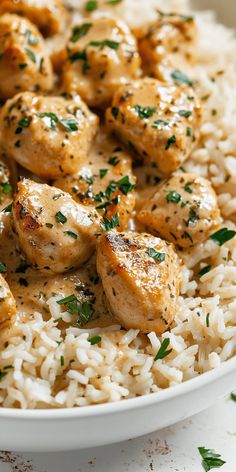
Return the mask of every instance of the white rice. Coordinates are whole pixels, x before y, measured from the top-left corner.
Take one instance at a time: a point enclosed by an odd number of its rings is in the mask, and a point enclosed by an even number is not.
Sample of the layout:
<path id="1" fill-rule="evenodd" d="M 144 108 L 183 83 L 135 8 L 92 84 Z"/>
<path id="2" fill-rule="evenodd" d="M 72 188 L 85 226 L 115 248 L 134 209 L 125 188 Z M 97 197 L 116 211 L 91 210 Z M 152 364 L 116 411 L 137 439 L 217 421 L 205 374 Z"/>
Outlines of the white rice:
<path id="1" fill-rule="evenodd" d="M 58 408 L 88 405 L 119 400 L 147 394 L 178 384 L 216 367 L 236 354 L 236 237 L 221 247 L 209 240 L 184 255 L 181 293 L 175 327 L 158 338 L 154 332 L 142 337 L 137 330 L 123 331 L 118 325 L 105 329 L 81 330 L 69 326 L 71 318 L 69 313 L 62 313 L 56 297 L 47 300 L 52 319 L 46 322 L 40 313 L 35 313 L 27 324 L 18 325 L 0 356 L 0 369 L 10 365 L 0 383 L 0 404 L 4 407 L 37 408 Z M 199 146 L 185 165 L 185 170 L 210 178 L 217 192 L 219 204 L 224 219 L 223 226 L 234 229 L 236 217 L 236 42 L 231 31 L 215 22 L 212 14 L 197 14 L 199 31 L 198 62 L 191 73 L 199 82 L 198 91 L 201 96 L 210 95 L 210 99 L 204 102 L 204 115 Z M 152 16 L 155 7 L 176 9 L 185 12 L 187 6 L 185 1 L 175 0 L 169 2 L 162 0 L 124 0 L 124 5 L 120 4 L 116 11 L 133 27 L 140 26 L 137 22 L 145 16 L 147 20 Z M 171 353 L 162 360 L 153 360 L 164 338 L 169 338 Z M 194 276 L 194 266 L 202 268 L 210 264 L 213 268 L 200 279 Z M 62 316 L 68 326 L 64 338 L 55 320 Z M 92 346 L 88 338 L 99 334 L 102 338 L 101 344 Z M 212 117 L 212 109 L 217 110 L 217 114 Z"/>

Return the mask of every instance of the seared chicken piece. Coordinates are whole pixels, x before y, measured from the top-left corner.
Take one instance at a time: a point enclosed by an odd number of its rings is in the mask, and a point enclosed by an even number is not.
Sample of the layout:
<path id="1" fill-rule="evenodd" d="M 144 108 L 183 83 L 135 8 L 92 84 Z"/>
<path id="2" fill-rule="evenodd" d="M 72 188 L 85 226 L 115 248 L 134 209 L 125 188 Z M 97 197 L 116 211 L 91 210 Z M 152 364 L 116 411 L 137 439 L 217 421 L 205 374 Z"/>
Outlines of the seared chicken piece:
<path id="1" fill-rule="evenodd" d="M 139 49 L 143 62 L 144 69 L 146 74 L 168 82 L 174 78 L 176 71 L 187 71 L 193 60 L 194 50 L 196 35 L 196 25 L 193 17 L 185 15 L 176 15 L 168 15 L 163 16 L 148 28 L 145 35 L 139 40 Z"/>
<path id="2" fill-rule="evenodd" d="M 86 163 L 77 174 L 70 176 L 63 176 L 55 181 L 54 185 L 71 194 L 76 201 L 85 205 L 96 207 L 99 213 L 110 220 L 118 214 L 119 225 L 119 229 L 125 229 L 135 206 L 135 197 L 134 190 L 135 178 L 132 172 L 131 159 L 129 155 L 112 137 L 101 131 L 97 136 L 97 138 L 90 152 Z"/>
<path id="3" fill-rule="evenodd" d="M 14 323 L 16 315 L 16 305 L 15 300 L 7 283 L 1 274 L 0 275 L 0 333 L 3 328 L 8 328 Z"/>
<path id="4" fill-rule="evenodd" d="M 0 141 L 6 152 L 21 165 L 41 178 L 54 178 L 62 174 L 76 172 L 84 162 L 87 156 L 91 142 L 96 133 L 98 122 L 98 118 L 90 112 L 86 105 L 82 101 L 78 95 L 73 98 L 37 96 L 31 93 L 25 92 L 7 101 L 0 112 Z"/>
<path id="5" fill-rule="evenodd" d="M 63 273 L 74 267 L 80 266 L 87 261 L 95 249 L 96 239 L 96 233 L 101 230 L 99 222 L 100 220 L 99 216 L 95 210 L 83 206 L 75 202 L 69 194 L 65 193 L 54 187 L 51 187 L 45 184 L 39 184 L 29 179 L 25 179 L 18 184 L 18 190 L 13 203 L 13 215 L 14 225 L 19 238 L 21 247 L 31 264 L 42 271 L 56 273 Z"/>
<path id="6" fill-rule="evenodd" d="M 4 100 L 13 96 L 20 91 L 50 91 L 53 86 L 53 76 L 52 67 L 43 38 L 35 26 L 28 20 L 12 14 L 4 14 L 0 19 L 0 99 Z"/>
<path id="7" fill-rule="evenodd" d="M 28 18 L 37 25 L 44 35 L 49 36 L 59 33 L 63 31 L 65 25 L 65 21 L 67 17 L 67 13 L 65 9 L 61 0 L 1 0 L 0 7 L 0 15 L 6 12 L 18 14 Z"/>
<path id="8" fill-rule="evenodd" d="M 195 244 L 199 244 L 208 238 L 211 233 L 220 225 L 221 221 L 220 212 L 218 207 L 216 195 L 209 181 L 194 174 L 182 173 L 178 173 L 158 186 L 155 192 L 143 205 L 143 207 L 138 214 L 138 220 L 150 230 L 167 240 L 173 242 L 181 247 L 186 248 Z"/>
<path id="9" fill-rule="evenodd" d="M 129 29 L 123 22 L 113 18 L 100 18 L 98 19 L 92 19 L 88 22 L 74 27 L 70 40 L 67 46 L 67 59 L 63 67 L 62 88 L 69 92 L 73 91 L 79 93 L 89 106 L 104 107 L 110 103 L 113 95 L 119 86 L 137 78 L 140 76 L 140 58 L 137 49 L 136 41 Z"/>
<path id="10" fill-rule="evenodd" d="M 136 157 L 138 153 L 144 161 L 155 163 L 156 166 L 161 173 L 168 175 L 177 169 L 188 157 L 193 147 L 198 135 L 198 128 L 200 117 L 200 105 L 192 88 L 188 86 L 164 85 L 154 79 L 146 78 L 126 86 L 121 87 L 116 93 L 113 98 L 112 107 L 107 110 L 106 117 L 107 123 L 112 130 L 126 143 Z"/>
<path id="11" fill-rule="evenodd" d="M 111 231 L 103 235 L 98 245 L 97 256 L 97 269 L 102 281 L 111 312 L 118 319 L 122 326 L 128 329 L 133 328 L 145 333 L 152 331 L 160 334 L 167 330 L 174 319 L 179 291 L 179 281 L 178 277 L 179 267 L 178 259 L 171 244 L 145 233 L 140 234 L 131 232 L 119 233 Z"/>

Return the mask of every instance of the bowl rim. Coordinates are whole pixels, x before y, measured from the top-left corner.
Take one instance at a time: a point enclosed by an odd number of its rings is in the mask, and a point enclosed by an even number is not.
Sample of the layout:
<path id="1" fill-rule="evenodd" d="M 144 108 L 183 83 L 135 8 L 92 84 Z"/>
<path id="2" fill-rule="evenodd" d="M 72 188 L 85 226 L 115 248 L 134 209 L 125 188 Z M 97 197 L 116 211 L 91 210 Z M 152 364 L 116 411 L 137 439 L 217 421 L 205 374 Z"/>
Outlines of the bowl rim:
<path id="1" fill-rule="evenodd" d="M 21 409 L 0 407 L 0 419 L 30 420 L 47 420 L 76 419 L 88 417 L 93 417 L 120 413 L 125 411 L 148 407 L 149 406 L 171 400 L 177 397 L 191 393 L 194 390 L 198 390 L 211 383 L 231 373 L 236 367 L 236 355 L 224 362 L 218 367 L 199 375 L 180 384 L 162 390 L 157 392 L 129 399 L 125 399 L 114 402 L 79 407 L 61 408 L 27 409 Z"/>

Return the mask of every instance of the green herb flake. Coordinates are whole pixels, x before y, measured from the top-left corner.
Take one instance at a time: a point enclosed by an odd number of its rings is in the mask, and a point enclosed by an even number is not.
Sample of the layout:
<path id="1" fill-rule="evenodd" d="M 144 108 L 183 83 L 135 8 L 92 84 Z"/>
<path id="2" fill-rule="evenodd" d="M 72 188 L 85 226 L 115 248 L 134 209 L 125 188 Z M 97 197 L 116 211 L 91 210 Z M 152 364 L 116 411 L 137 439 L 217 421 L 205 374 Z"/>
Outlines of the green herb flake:
<path id="1" fill-rule="evenodd" d="M 65 234 L 76 240 L 78 239 L 78 235 L 75 233 L 69 230 L 70 231 L 65 231 L 64 234 Z"/>
<path id="2" fill-rule="evenodd" d="M 216 116 L 218 112 L 217 111 L 216 109 L 212 109 L 211 111 L 211 115 L 214 116 Z"/>
<path id="3" fill-rule="evenodd" d="M 5 264 L 0 262 L 0 273 L 6 273 L 7 272 L 7 268 Z"/>
<path id="4" fill-rule="evenodd" d="M 123 0 L 107 0 L 106 3 L 113 6 L 121 3 Z"/>
<path id="5" fill-rule="evenodd" d="M 236 402 L 236 392 L 231 392 L 230 397 L 231 400 L 235 402 Z"/>
<path id="6" fill-rule="evenodd" d="M 12 203 L 10 204 L 1 211 L 5 213 L 10 213 L 12 210 Z"/>
<path id="7" fill-rule="evenodd" d="M 236 231 L 227 229 L 226 227 L 219 230 L 210 236 L 210 240 L 211 239 L 217 244 L 220 246 L 224 245 L 227 242 L 235 237 L 236 233 Z"/>
<path id="8" fill-rule="evenodd" d="M 206 316 L 206 325 L 209 329 L 210 324 L 209 317 L 210 317 L 210 313 L 209 312 Z"/>
<path id="9" fill-rule="evenodd" d="M 92 41 L 88 44 L 91 46 L 96 47 L 100 47 L 102 50 L 105 47 L 109 47 L 110 49 L 117 50 L 120 44 L 121 43 L 112 40 L 106 39 L 102 41 Z"/>
<path id="10" fill-rule="evenodd" d="M 109 220 L 108 218 L 104 216 L 103 219 L 103 224 L 102 222 L 101 226 L 104 231 L 108 231 L 115 228 L 119 226 L 119 219 L 118 214 L 115 214 L 114 217 Z"/>
<path id="11" fill-rule="evenodd" d="M 152 127 L 152 128 L 156 129 L 158 128 L 162 128 L 166 126 L 169 126 L 169 123 L 168 122 L 161 119 L 156 120 L 153 124 Z"/>
<path id="12" fill-rule="evenodd" d="M 186 231 L 185 231 L 182 236 L 184 239 L 189 239 L 192 244 L 193 244 L 193 240 L 190 234 Z"/>
<path id="13" fill-rule="evenodd" d="M 206 274 L 210 271 L 212 267 L 211 265 L 208 265 L 204 267 L 198 272 L 197 276 L 198 275 L 200 277 L 204 276 Z"/>
<path id="14" fill-rule="evenodd" d="M 171 146 L 171 145 L 176 143 L 176 136 L 174 135 L 170 137 L 167 141 L 165 148 L 165 150 L 168 150 Z"/>
<path id="15" fill-rule="evenodd" d="M 67 218 L 63 213 L 59 211 L 59 213 L 58 211 L 55 215 L 55 219 L 56 217 L 57 222 L 64 224 L 67 222 Z"/>
<path id="16" fill-rule="evenodd" d="M 0 381 L 6 376 L 8 372 L 4 372 L 4 371 L 0 369 Z"/>
<path id="17" fill-rule="evenodd" d="M 90 29 L 92 25 L 91 23 L 85 23 L 78 27 L 74 27 L 73 30 L 72 35 L 70 41 L 74 43 L 78 41 L 78 40 L 86 35 Z"/>
<path id="18" fill-rule="evenodd" d="M 169 355 L 172 351 L 172 349 L 167 350 L 168 347 L 170 343 L 170 339 L 169 338 L 165 338 L 161 344 L 161 345 L 155 357 L 154 361 L 159 360 L 157 359 L 162 359 Z"/>
<path id="19" fill-rule="evenodd" d="M 65 365 L 65 361 L 64 356 L 60 356 L 60 362 L 61 366 L 64 366 Z"/>
<path id="20" fill-rule="evenodd" d="M 77 131 L 78 129 L 78 122 L 76 120 L 72 119 L 62 119 L 61 118 L 60 123 L 66 130 L 66 131 L 70 132 Z"/>
<path id="21" fill-rule="evenodd" d="M 203 460 L 202 459 L 202 464 L 203 466 L 205 471 L 207 472 L 214 468 L 219 468 L 223 466 L 226 462 L 225 461 L 221 459 L 221 455 L 216 453 L 215 451 L 211 449 L 207 449 L 204 447 L 198 447 L 198 450 Z"/>
<path id="22" fill-rule="evenodd" d="M 95 336 L 91 338 L 90 337 L 89 341 L 91 345 L 95 345 L 100 343 L 102 340 L 101 336 Z"/>
<path id="23" fill-rule="evenodd" d="M 178 70 L 176 70 L 171 73 L 171 76 L 177 84 L 181 85 L 184 84 L 193 85 L 193 80 L 180 71 Z"/>
<path id="24" fill-rule="evenodd" d="M 3 194 L 7 195 L 8 194 L 12 191 L 12 187 L 9 182 L 4 182 L 6 183 L 1 183 L 2 190 Z"/>
<path id="25" fill-rule="evenodd" d="M 188 182 L 190 183 L 186 183 L 184 187 L 184 189 L 187 193 L 192 194 L 193 194 L 193 190 L 190 186 L 192 182 Z"/>
<path id="26" fill-rule="evenodd" d="M 56 302 L 60 305 L 64 305 L 68 311 L 70 313 L 74 315 L 78 316 L 77 323 L 80 327 L 81 327 L 87 324 L 92 317 L 94 312 L 93 306 L 92 304 L 87 302 L 81 303 L 74 294 L 73 294 L 69 296 Z"/>
<path id="27" fill-rule="evenodd" d="M 111 112 L 114 118 L 116 119 L 118 116 L 119 112 L 119 108 L 117 107 L 112 107 L 111 110 Z"/>
<path id="28" fill-rule="evenodd" d="M 129 191 L 130 192 L 135 188 L 135 184 L 132 184 L 129 179 L 129 176 L 124 176 L 123 178 L 119 180 L 114 182 L 114 183 L 121 191 L 124 195 L 128 195 Z"/>
<path id="29" fill-rule="evenodd" d="M 187 127 L 186 130 L 186 136 L 188 137 L 192 137 L 192 128 L 191 127 Z"/>
<path id="30" fill-rule="evenodd" d="M 108 162 L 108 163 L 114 167 L 119 164 L 120 160 L 119 161 L 118 157 L 114 156 L 115 157 L 111 157 Z"/>
<path id="31" fill-rule="evenodd" d="M 85 6 L 85 10 L 89 12 L 95 11 L 98 7 L 97 0 L 90 0 L 86 2 Z"/>
<path id="32" fill-rule="evenodd" d="M 100 169 L 99 173 L 100 179 L 103 179 L 106 175 L 108 171 L 108 169 Z"/>
<path id="33" fill-rule="evenodd" d="M 192 114 L 192 112 L 187 110 L 182 109 L 178 111 L 178 113 L 181 117 L 182 116 L 186 118 L 189 118 Z"/>
<path id="34" fill-rule="evenodd" d="M 19 69 L 22 70 L 23 70 L 29 65 L 26 63 L 20 63 L 19 65 Z"/>
<path id="35" fill-rule="evenodd" d="M 56 124 L 59 120 L 56 114 L 49 112 L 43 112 L 41 113 L 37 113 L 37 116 L 40 118 L 42 118 L 45 124 L 45 125 L 54 130 L 56 129 Z"/>
<path id="36" fill-rule="evenodd" d="M 156 108 L 147 106 L 148 107 L 143 107 L 139 105 L 137 105 L 134 107 L 136 111 L 137 112 L 140 119 L 147 119 L 153 116 L 153 114 L 156 112 Z"/>
<path id="37" fill-rule="evenodd" d="M 182 197 L 181 196 L 178 192 L 174 191 L 170 191 L 166 196 L 166 201 L 169 203 L 178 203 L 180 202 Z"/>
<path id="38" fill-rule="evenodd" d="M 152 258 L 156 261 L 161 262 L 165 261 L 165 258 L 166 254 L 161 252 L 156 251 L 154 248 L 149 248 L 146 252 L 147 255 Z"/>
<path id="39" fill-rule="evenodd" d="M 25 52 L 31 61 L 36 64 L 36 62 L 37 62 L 35 53 L 30 49 L 26 48 L 24 48 Z"/>

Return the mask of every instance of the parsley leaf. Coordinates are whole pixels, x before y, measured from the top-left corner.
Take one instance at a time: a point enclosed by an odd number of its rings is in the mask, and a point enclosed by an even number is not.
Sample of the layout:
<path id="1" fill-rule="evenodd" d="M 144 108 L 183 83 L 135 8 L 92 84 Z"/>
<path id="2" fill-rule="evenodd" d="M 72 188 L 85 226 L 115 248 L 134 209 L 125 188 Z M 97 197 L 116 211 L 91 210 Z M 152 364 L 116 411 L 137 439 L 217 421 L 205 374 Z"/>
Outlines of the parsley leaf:
<path id="1" fill-rule="evenodd" d="M 37 113 L 37 116 L 43 119 L 45 125 L 52 129 L 56 129 L 56 127 L 55 122 L 56 124 L 59 120 L 56 114 L 49 112 L 40 112 L 42 113 Z"/>
<path id="2" fill-rule="evenodd" d="M 76 240 L 78 239 L 78 235 L 75 233 L 69 230 L 70 231 L 65 231 L 64 234 L 65 234 Z"/>
<path id="3" fill-rule="evenodd" d="M 117 50 L 120 44 L 121 43 L 111 40 L 106 39 L 102 41 L 91 41 L 89 44 L 90 46 L 99 47 L 102 49 L 107 46 L 108 47 L 111 49 L 116 50 Z"/>
<path id="4" fill-rule="evenodd" d="M 178 113 L 179 115 L 185 117 L 185 118 L 189 118 L 192 114 L 192 112 L 187 110 L 181 109 L 183 110 L 179 110 Z"/>
<path id="5" fill-rule="evenodd" d="M 236 402 L 236 393 L 232 392 L 231 393 L 230 397 L 232 401 Z"/>
<path id="6" fill-rule="evenodd" d="M 156 261 L 163 262 L 165 259 L 166 254 L 161 252 L 156 251 L 154 248 L 149 248 L 146 252 L 146 254 L 150 257 L 151 257 Z"/>
<path id="7" fill-rule="evenodd" d="M 153 124 L 152 127 L 153 128 L 155 129 L 160 127 L 161 128 L 165 126 L 169 126 L 169 123 L 168 122 L 161 119 L 156 120 Z"/>
<path id="8" fill-rule="evenodd" d="M 225 461 L 221 459 L 221 455 L 216 453 L 215 451 L 211 449 L 207 449 L 204 447 L 198 447 L 198 450 L 202 458 L 203 459 L 202 464 L 206 472 L 207 472 L 214 468 L 219 468 L 225 464 Z"/>
<path id="9" fill-rule="evenodd" d="M 6 376 L 8 372 L 5 372 L 0 369 L 0 381 Z"/>
<path id="10" fill-rule="evenodd" d="M 83 37 L 87 34 L 90 29 L 92 25 L 91 23 L 85 23 L 78 27 L 74 27 L 72 33 L 72 35 L 70 41 L 74 43 L 78 41 L 78 39 L 82 38 Z"/>
<path id="11" fill-rule="evenodd" d="M 64 298 L 56 302 L 60 305 L 64 305 L 69 313 L 78 316 L 77 324 L 81 327 L 87 324 L 92 317 L 94 311 L 93 307 L 91 303 L 85 302 L 81 303 L 78 299 L 74 294 L 71 295 Z"/>
<path id="12" fill-rule="evenodd" d="M 58 211 L 55 215 L 56 220 L 60 223 L 65 224 L 67 222 L 67 218 L 63 213 L 59 211 L 59 213 Z"/>
<path id="13" fill-rule="evenodd" d="M 101 179 L 103 179 L 106 175 L 108 171 L 108 169 L 100 169 L 99 174 Z"/>
<path id="14" fill-rule="evenodd" d="M 87 341 L 89 341 L 91 345 L 95 345 L 100 343 L 102 340 L 101 336 L 95 336 L 91 338 Z"/>
<path id="15" fill-rule="evenodd" d="M 1 185 L 3 194 L 7 195 L 8 194 L 12 191 L 12 187 L 9 182 L 5 182 L 1 183 Z"/>
<path id="16" fill-rule="evenodd" d="M 66 129 L 66 131 L 70 132 L 77 131 L 78 129 L 78 122 L 76 120 L 72 119 L 61 119 L 60 122 L 62 126 Z"/>
<path id="17" fill-rule="evenodd" d="M 5 273 L 7 270 L 7 268 L 5 264 L 0 262 L 0 273 Z"/>
<path id="18" fill-rule="evenodd" d="M 85 6 L 85 10 L 89 12 L 91 12 L 97 9 L 98 7 L 97 0 L 90 0 L 86 2 Z"/>
<path id="19" fill-rule="evenodd" d="M 210 240 L 211 239 L 217 244 L 220 246 L 221 246 L 236 236 L 236 231 L 232 230 L 230 230 L 227 228 L 222 228 L 210 236 Z"/>
<path id="20" fill-rule="evenodd" d="M 176 83 L 180 85 L 183 84 L 193 85 L 193 80 L 191 79 L 180 71 L 178 70 L 176 70 L 171 73 L 171 77 L 173 78 Z"/>
<path id="21" fill-rule="evenodd" d="M 137 112 L 140 119 L 147 119 L 153 116 L 153 114 L 156 112 L 156 108 L 147 106 L 148 107 L 143 107 L 139 105 L 137 105 L 134 107 L 136 111 Z"/>
<path id="22" fill-rule="evenodd" d="M 117 107 L 112 107 L 111 112 L 114 118 L 116 119 L 118 116 L 119 112 L 119 108 Z"/>
<path id="23" fill-rule="evenodd" d="M 25 52 L 31 61 L 36 64 L 37 60 L 36 62 L 36 57 L 35 53 L 31 50 L 27 48 L 24 48 Z"/>
<path id="24" fill-rule="evenodd" d="M 114 217 L 109 220 L 108 218 L 104 216 L 103 219 L 103 224 L 102 222 L 101 226 L 104 231 L 108 231 L 118 226 L 119 226 L 119 219 L 118 214 L 115 214 Z"/>
<path id="25" fill-rule="evenodd" d="M 166 201 L 169 203 L 179 203 L 181 200 L 181 196 L 178 192 L 174 191 L 170 191 L 167 195 L 166 197 Z"/>
<path id="26" fill-rule="evenodd" d="M 201 277 L 210 271 L 212 267 L 211 265 L 208 265 L 204 267 L 198 272 L 197 276 L 198 275 L 200 277 Z"/>
<path id="27" fill-rule="evenodd" d="M 154 361 L 159 360 L 157 359 L 162 359 L 169 355 L 172 351 L 172 349 L 167 350 L 168 347 L 170 343 L 170 339 L 169 338 L 165 338 L 162 343 L 155 357 Z"/>
<path id="28" fill-rule="evenodd" d="M 124 195 L 126 195 L 130 192 L 135 188 L 135 184 L 132 184 L 129 179 L 129 176 L 124 176 L 123 178 L 117 181 L 114 181 L 114 183 L 121 191 Z"/>
<path id="29" fill-rule="evenodd" d="M 167 142 L 165 148 L 165 150 L 168 150 L 171 146 L 172 144 L 176 143 L 176 136 L 174 135 L 170 137 Z"/>

